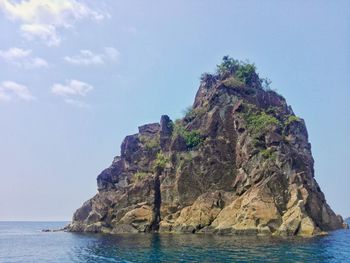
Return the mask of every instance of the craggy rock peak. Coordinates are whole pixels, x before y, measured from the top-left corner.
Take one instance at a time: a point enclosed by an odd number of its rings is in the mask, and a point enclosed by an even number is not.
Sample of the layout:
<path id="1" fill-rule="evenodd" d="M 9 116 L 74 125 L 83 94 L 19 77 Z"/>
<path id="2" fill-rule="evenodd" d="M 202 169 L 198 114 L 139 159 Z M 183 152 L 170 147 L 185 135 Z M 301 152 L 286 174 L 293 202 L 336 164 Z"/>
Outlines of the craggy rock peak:
<path id="1" fill-rule="evenodd" d="M 237 61 L 225 56 L 222 63 L 218 66 L 216 74 L 203 74 L 194 103 L 183 118 L 174 122 L 166 115 L 161 117 L 160 123 L 153 123 L 139 127 L 139 133 L 127 136 L 121 146 L 121 155 L 114 158 L 111 166 L 103 171 L 97 178 L 98 193 L 75 212 L 72 223 L 66 228 L 70 231 L 114 233 L 137 232 L 173 232 L 269 235 L 313 235 L 328 231 L 346 227 L 341 217 L 336 215 L 327 204 L 324 196 L 314 177 L 314 162 L 304 120 L 295 116 L 283 97 L 266 87 L 267 81 L 259 78 L 254 65 Z"/>

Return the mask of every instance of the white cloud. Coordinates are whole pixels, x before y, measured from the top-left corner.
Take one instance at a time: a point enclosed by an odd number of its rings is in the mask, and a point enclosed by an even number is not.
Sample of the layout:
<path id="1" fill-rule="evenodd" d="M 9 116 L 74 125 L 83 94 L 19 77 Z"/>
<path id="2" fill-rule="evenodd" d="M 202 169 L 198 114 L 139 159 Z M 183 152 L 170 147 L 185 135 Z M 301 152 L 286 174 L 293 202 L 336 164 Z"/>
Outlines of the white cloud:
<path id="1" fill-rule="evenodd" d="M 82 19 L 88 18 L 97 21 L 110 17 L 109 14 L 100 13 L 94 10 L 93 10 L 83 3 L 76 0 L 25 0 L 14 2 L 10 0 L 0 0 L 0 7 L 9 19 L 19 21 L 21 24 L 20 30 L 27 38 L 32 39 L 38 38 L 46 42 L 47 45 L 52 46 L 56 46 L 60 44 L 61 39 L 57 32 L 57 28 L 68 28 L 73 27 L 74 23 Z"/>
<path id="2" fill-rule="evenodd" d="M 71 80 L 64 84 L 55 83 L 51 88 L 51 92 L 56 95 L 62 97 L 67 104 L 73 105 L 80 108 L 89 108 L 90 106 L 86 103 L 78 99 L 84 97 L 89 92 L 93 90 L 93 86 L 84 82 L 76 80 Z"/>
<path id="3" fill-rule="evenodd" d="M 43 68 L 48 67 L 48 65 L 47 61 L 39 57 L 32 57 L 31 55 L 32 51 L 30 50 L 25 50 L 20 48 L 14 47 L 7 50 L 0 50 L 0 59 L 2 59 L 8 63 L 10 63 L 20 67 L 31 69 L 32 68 Z"/>
<path id="4" fill-rule="evenodd" d="M 105 47 L 103 53 L 98 54 L 93 52 L 89 50 L 80 50 L 78 55 L 70 56 L 65 56 L 64 59 L 67 62 L 71 64 L 78 65 L 82 65 L 86 66 L 91 65 L 100 65 L 104 64 L 108 61 L 117 61 L 119 54 L 120 54 L 118 50 L 112 47 Z"/>
<path id="5" fill-rule="evenodd" d="M 56 95 L 65 97 L 76 96 L 85 96 L 89 91 L 94 90 L 92 86 L 84 82 L 76 80 L 70 80 L 66 85 L 60 84 L 57 83 L 52 86 L 51 91 Z"/>
<path id="6" fill-rule="evenodd" d="M 19 59 L 24 58 L 29 56 L 31 52 L 30 50 L 24 50 L 19 48 L 13 47 L 15 48 L 10 48 L 10 49 L 6 51 L 0 50 L 0 57 L 1 57 L 6 60 L 8 60 Z"/>
<path id="7" fill-rule="evenodd" d="M 5 81 L 1 83 L 0 84 L 0 101 L 9 101 L 16 97 L 16 98 L 27 101 L 35 100 L 35 97 L 30 93 L 29 89 L 25 86 L 12 81 Z"/>
<path id="8" fill-rule="evenodd" d="M 23 36 L 29 40 L 32 40 L 36 38 L 40 39 L 49 46 L 57 46 L 60 44 L 61 40 L 60 36 L 57 34 L 56 27 L 52 26 L 53 25 L 35 24 L 22 24 L 20 28 Z"/>
<path id="9" fill-rule="evenodd" d="M 79 54 L 74 56 L 68 57 L 70 56 L 65 56 L 64 59 L 66 62 L 77 65 L 93 65 L 104 64 L 103 55 L 99 54 L 94 54 L 92 51 L 88 50 L 80 50 Z"/>

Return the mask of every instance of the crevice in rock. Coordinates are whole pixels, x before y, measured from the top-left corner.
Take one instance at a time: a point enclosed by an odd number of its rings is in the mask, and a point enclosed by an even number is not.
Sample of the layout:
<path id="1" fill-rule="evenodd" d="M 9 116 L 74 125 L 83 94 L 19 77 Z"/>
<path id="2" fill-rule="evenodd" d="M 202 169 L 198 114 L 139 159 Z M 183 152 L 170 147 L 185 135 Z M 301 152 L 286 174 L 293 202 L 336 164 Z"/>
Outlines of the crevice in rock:
<path id="1" fill-rule="evenodd" d="M 301 227 L 301 222 L 299 222 L 299 223 L 293 234 L 295 236 L 298 234 Z"/>
<path id="2" fill-rule="evenodd" d="M 154 201 L 153 210 L 152 221 L 150 225 L 150 231 L 158 231 L 159 229 L 159 224 L 161 220 L 160 215 L 161 200 L 160 181 L 160 171 L 157 171 L 154 180 Z"/>

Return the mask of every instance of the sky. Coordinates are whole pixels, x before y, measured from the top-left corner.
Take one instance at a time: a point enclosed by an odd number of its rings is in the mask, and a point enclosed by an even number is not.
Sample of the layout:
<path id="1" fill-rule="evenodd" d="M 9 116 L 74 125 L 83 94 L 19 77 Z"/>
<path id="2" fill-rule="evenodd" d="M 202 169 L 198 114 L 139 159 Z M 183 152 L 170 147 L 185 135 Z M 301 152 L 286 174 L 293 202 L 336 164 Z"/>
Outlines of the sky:
<path id="1" fill-rule="evenodd" d="M 167 114 L 173 119 L 181 117 L 184 109 L 192 104 L 202 72 L 213 72 L 224 55 L 256 63 L 260 76 L 273 80 L 271 86 L 286 98 L 296 114 L 305 119 L 315 161 L 315 177 L 334 212 L 350 217 L 349 193 L 350 179 L 349 162 L 350 130 L 350 1 L 297 0 L 293 1 L 239 1 L 179 0 L 175 1 L 63 0 L 0 0 L 0 220 L 71 220 L 72 214 L 85 201 L 97 193 L 96 176 L 112 163 L 113 157 L 119 154 L 121 142 L 126 135 L 136 133 L 138 126 L 151 122 L 159 122 L 161 114 Z"/>

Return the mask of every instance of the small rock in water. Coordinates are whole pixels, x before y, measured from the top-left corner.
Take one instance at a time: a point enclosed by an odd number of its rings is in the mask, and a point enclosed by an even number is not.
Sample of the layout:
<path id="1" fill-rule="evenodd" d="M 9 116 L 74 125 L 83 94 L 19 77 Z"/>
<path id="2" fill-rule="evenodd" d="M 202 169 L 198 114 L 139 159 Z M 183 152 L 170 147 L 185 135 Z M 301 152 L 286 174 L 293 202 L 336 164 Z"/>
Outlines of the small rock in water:
<path id="1" fill-rule="evenodd" d="M 64 229 L 42 229 L 41 232 L 57 232 L 64 231 Z"/>

